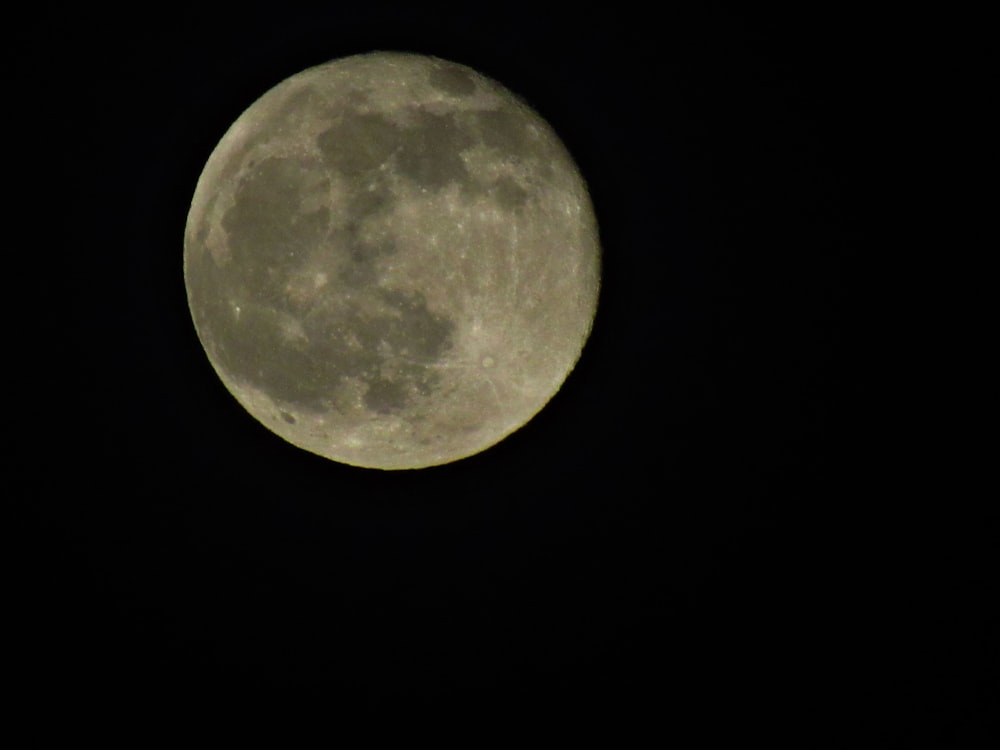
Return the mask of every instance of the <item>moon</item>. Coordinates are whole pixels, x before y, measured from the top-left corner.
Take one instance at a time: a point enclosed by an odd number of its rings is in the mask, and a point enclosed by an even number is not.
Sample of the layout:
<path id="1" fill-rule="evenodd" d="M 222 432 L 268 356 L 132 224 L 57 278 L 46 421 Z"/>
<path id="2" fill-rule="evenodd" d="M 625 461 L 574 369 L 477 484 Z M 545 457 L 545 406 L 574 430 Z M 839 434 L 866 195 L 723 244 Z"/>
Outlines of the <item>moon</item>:
<path id="1" fill-rule="evenodd" d="M 410 53 L 376 52 L 335 60 L 293 75 L 262 95 L 231 126 L 211 154 L 198 181 L 187 218 L 184 241 L 184 275 L 190 311 L 198 338 L 222 384 L 252 416 L 288 443 L 337 462 L 375 469 L 414 469 L 449 463 L 482 452 L 525 425 L 550 401 L 579 360 L 596 313 L 600 283 L 600 247 L 597 223 L 584 179 L 555 131 L 528 104 L 499 84 L 464 65 Z"/>

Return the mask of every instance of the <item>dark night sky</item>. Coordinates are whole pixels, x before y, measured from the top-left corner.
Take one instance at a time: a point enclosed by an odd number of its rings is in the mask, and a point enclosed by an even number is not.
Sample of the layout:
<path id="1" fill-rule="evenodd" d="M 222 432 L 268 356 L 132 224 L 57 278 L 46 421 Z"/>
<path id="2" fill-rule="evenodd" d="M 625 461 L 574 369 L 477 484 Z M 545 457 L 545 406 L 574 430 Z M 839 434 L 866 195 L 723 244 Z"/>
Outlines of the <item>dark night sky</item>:
<path id="1" fill-rule="evenodd" d="M 23 454 L 34 551 L 25 559 L 30 635 L 23 648 L 33 663 L 23 693 L 32 704 L 59 708 L 96 702 L 125 707 L 292 701 L 330 717 L 467 716 L 484 726 L 546 720 L 565 726 L 649 726 L 662 738 L 846 735 L 956 742 L 980 730 L 989 677 L 959 678 L 988 655 L 988 631 L 967 590 L 939 581 L 921 543 L 906 534 L 906 506 L 878 468 L 883 432 L 874 375 L 871 213 L 878 210 L 877 124 L 884 91 L 876 19 L 832 5 L 824 12 L 690 9 L 540 13 L 535 4 L 499 3 L 456 13 L 399 5 L 291 2 L 205 12 L 194 4 L 138 4 L 131 16 L 79 7 L 6 30 L 9 64 L 30 117 L 15 124 L 47 147 L 54 168 L 26 179 L 25 194 L 67 190 L 61 212 L 40 217 L 60 245 L 44 276 L 45 294 L 59 302 L 38 320 L 60 340 L 56 363 L 28 377 L 69 394 L 53 449 L 51 420 Z M 211 371 L 188 316 L 181 266 L 183 223 L 200 169 L 228 125 L 262 92 L 308 66 L 375 48 L 429 53 L 471 66 L 525 97 L 560 133 L 588 181 L 601 229 L 604 281 L 596 325 L 579 365 L 547 408 L 527 427 L 484 454 L 442 468 L 387 473 L 340 466 L 283 443 L 241 410 Z M 953 649 L 932 647 L 961 631 Z"/>

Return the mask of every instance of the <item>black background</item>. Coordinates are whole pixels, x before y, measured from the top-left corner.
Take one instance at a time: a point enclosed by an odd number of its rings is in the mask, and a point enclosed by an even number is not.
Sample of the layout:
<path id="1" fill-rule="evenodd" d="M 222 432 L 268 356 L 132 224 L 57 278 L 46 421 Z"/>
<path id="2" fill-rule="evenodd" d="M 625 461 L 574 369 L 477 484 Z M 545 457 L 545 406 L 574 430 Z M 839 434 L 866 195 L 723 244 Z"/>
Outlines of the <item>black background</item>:
<path id="1" fill-rule="evenodd" d="M 63 194 L 57 208 L 18 218 L 57 239 L 41 271 L 21 283 L 52 303 L 33 313 L 56 361 L 27 375 L 46 392 L 41 429 L 14 456 L 30 477 L 17 492 L 30 512 L 32 549 L 21 576 L 29 595 L 24 696 L 50 718 L 78 706 L 97 722 L 148 709 L 182 722 L 203 707 L 296 705 L 333 723 L 366 716 L 373 726 L 413 719 L 475 719 L 480 734 L 545 721 L 561 728 L 641 727 L 663 740 L 851 736 L 907 746 L 919 739 L 957 748 L 984 730 L 995 677 L 986 665 L 996 649 L 980 594 L 987 574 L 973 562 L 948 580 L 938 562 L 963 544 L 940 530 L 930 538 L 915 533 L 922 505 L 885 470 L 887 433 L 875 365 L 883 344 L 870 327 L 882 291 L 870 280 L 881 259 L 870 230 L 881 201 L 878 171 L 889 46 L 881 19 L 841 8 L 736 10 L 714 4 L 635 11 L 500 3 L 459 10 L 412 4 L 244 4 L 211 9 L 172 3 L 122 10 L 62 9 L 8 29 L 7 60 L 26 114 L 15 123 L 48 166 L 25 173 L 22 195 Z M 443 467 L 411 472 L 379 472 L 338 465 L 286 445 L 247 415 L 222 387 L 199 346 L 186 306 L 180 255 L 187 210 L 200 170 L 227 127 L 262 92 L 307 66 L 374 49 L 414 51 L 464 63 L 496 79 L 531 103 L 563 138 L 588 182 L 601 229 L 603 282 L 598 318 L 582 359 L 559 393 L 532 423 L 483 454 Z"/>

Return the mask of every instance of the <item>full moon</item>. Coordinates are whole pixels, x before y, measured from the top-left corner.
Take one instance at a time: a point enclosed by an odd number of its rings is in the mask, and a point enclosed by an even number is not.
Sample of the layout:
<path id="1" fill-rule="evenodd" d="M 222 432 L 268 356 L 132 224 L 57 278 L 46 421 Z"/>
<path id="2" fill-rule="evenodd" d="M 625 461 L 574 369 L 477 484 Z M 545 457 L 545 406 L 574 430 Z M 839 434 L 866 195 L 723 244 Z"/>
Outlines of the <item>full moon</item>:
<path id="1" fill-rule="evenodd" d="M 496 82 L 462 65 L 421 55 L 381 52 L 342 58 L 295 74 L 265 93 L 231 125 L 207 161 L 192 198 L 184 239 L 184 275 L 190 311 L 200 342 L 224 386 L 253 417 L 289 443 L 337 462 L 377 469 L 413 469 L 448 463 L 482 452 L 526 424 L 552 399 L 580 358 L 596 312 L 600 281 L 600 248 L 597 226 L 586 185 L 569 153 L 550 126 L 522 100 Z"/>

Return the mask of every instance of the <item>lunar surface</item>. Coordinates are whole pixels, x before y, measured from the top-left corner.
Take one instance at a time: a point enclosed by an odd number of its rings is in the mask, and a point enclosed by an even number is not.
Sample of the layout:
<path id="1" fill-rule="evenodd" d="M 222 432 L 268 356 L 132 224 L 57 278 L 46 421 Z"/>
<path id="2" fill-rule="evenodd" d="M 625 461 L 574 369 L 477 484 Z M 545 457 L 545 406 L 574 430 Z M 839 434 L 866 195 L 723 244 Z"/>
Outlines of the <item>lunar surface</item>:
<path id="1" fill-rule="evenodd" d="M 226 132 L 206 164 L 193 196 L 185 232 L 184 272 L 190 310 L 201 343 L 223 384 L 250 414 L 287 442 L 338 462 L 379 469 L 421 468 L 462 459 L 492 446 L 528 422 L 553 397 L 579 359 L 595 315 L 600 281 L 600 251 L 597 228 L 586 186 L 568 152 L 548 124 L 506 88 L 464 66 L 431 57 L 397 53 L 374 53 L 335 60 L 290 77 L 255 101 Z"/>

